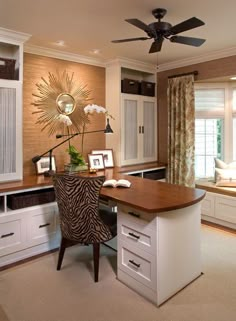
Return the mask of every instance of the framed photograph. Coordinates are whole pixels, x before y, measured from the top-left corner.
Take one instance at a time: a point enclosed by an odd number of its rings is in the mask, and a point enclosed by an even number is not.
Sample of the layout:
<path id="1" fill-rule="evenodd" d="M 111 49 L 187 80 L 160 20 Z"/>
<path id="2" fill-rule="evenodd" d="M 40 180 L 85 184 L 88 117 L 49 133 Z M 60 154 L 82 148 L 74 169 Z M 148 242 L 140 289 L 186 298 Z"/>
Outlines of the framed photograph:
<path id="1" fill-rule="evenodd" d="M 89 167 L 93 169 L 95 169 L 99 170 L 100 169 L 104 169 L 105 167 L 104 165 L 103 154 L 88 154 Z"/>
<path id="2" fill-rule="evenodd" d="M 49 157 L 41 157 L 41 159 L 35 164 L 36 166 L 36 171 L 38 175 L 43 173 L 49 170 L 49 165 L 50 161 Z M 56 163 L 55 156 L 52 156 L 52 170 L 56 171 Z"/>
<path id="3" fill-rule="evenodd" d="M 111 149 L 107 149 L 103 150 L 93 150 L 92 149 L 91 154 L 101 154 L 103 155 L 104 163 L 105 168 L 114 167 L 113 154 L 113 150 Z"/>

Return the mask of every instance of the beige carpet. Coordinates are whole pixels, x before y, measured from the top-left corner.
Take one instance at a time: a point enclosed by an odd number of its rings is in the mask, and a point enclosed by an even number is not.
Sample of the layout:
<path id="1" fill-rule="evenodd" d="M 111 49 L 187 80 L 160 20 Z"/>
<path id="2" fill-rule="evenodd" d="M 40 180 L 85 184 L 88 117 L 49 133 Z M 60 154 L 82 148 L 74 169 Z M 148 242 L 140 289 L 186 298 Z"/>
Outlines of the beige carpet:
<path id="1" fill-rule="evenodd" d="M 93 277 L 92 260 L 87 261 L 91 256 L 91 247 L 73 247 L 67 250 L 61 272 L 55 270 L 57 253 L 50 254 L 19 266 L 0 272 L 0 321 L 7 321 L 236 321 L 236 235 L 205 226 L 202 226 L 202 241 L 203 275 L 160 307 L 158 308 L 125 286 L 116 279 L 116 257 L 115 252 L 105 247 L 102 250 L 100 264 L 100 283 L 93 283 Z"/>

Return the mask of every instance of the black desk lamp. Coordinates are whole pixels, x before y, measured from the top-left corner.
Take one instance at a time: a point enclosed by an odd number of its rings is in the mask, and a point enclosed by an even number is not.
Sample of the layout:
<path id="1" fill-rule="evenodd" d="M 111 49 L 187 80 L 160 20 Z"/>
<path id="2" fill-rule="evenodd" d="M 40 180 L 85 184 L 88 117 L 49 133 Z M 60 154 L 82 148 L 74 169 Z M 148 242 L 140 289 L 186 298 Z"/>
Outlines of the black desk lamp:
<path id="1" fill-rule="evenodd" d="M 45 172 L 44 171 L 44 176 L 48 176 L 47 177 L 52 175 L 56 172 L 53 170 L 52 169 L 52 151 L 61 145 L 68 141 L 74 137 L 78 135 L 92 133 L 99 132 L 103 132 L 106 134 L 114 133 L 109 123 L 109 119 L 107 117 L 107 124 L 105 130 L 99 130 L 84 132 L 82 133 L 78 132 L 73 134 L 65 135 L 59 135 L 61 134 L 56 135 L 56 138 L 60 138 L 62 137 L 69 136 L 69 137 L 60 143 L 56 145 L 47 151 L 40 155 L 38 155 L 32 158 L 32 162 L 35 163 L 37 163 L 44 155 L 49 154 L 49 170 Z"/>

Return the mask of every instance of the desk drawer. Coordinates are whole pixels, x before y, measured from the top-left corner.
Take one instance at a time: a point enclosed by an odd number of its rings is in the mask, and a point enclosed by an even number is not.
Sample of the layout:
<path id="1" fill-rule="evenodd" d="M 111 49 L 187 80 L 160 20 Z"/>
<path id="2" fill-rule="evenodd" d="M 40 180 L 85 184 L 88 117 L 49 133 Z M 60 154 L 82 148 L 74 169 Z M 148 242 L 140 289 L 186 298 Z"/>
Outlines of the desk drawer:
<path id="1" fill-rule="evenodd" d="M 128 220 L 126 214 L 120 215 L 118 215 L 118 238 L 126 242 L 132 246 L 134 246 L 151 254 L 155 255 L 156 251 L 156 234 L 154 230 L 148 227 L 150 225 L 144 223 L 140 224 L 140 220 L 138 220 L 138 222 Z"/>
<path id="2" fill-rule="evenodd" d="M 30 218 L 27 223 L 28 223 L 28 234 L 27 232 L 29 242 L 34 245 L 46 242 L 48 242 L 50 238 L 55 236 L 56 233 L 59 228 L 58 220 L 57 207 L 52 205 L 47 207 L 32 211 L 30 214 Z"/>
<path id="3" fill-rule="evenodd" d="M 124 217 L 124 219 L 126 219 L 134 223 L 141 225 L 141 224 L 146 226 L 149 228 L 156 230 L 156 222 L 158 218 L 157 217 L 155 213 L 149 213 L 143 212 L 139 210 L 134 209 L 127 206 L 121 205 L 119 203 L 118 208 L 118 217 Z"/>
<path id="4" fill-rule="evenodd" d="M 157 286 L 156 285 L 156 265 L 154 256 L 146 252 L 141 250 L 134 247 L 122 240 L 118 240 L 118 268 L 122 270 L 130 276 L 146 286 L 156 291 Z"/>
<path id="5" fill-rule="evenodd" d="M 8 254 L 14 252 L 21 250 L 25 245 L 26 235 L 26 230 L 24 222 L 21 217 L 20 215 L 14 215 L 9 218 L 10 217 L 3 217 L 0 221 L 0 256 L 3 256 Z"/>

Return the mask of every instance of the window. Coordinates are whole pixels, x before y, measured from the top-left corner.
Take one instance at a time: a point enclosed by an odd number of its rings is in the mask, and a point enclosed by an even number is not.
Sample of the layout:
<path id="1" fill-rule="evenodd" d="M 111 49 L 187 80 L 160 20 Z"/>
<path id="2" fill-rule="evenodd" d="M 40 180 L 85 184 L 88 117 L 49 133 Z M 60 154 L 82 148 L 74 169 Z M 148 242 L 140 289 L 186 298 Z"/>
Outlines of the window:
<path id="1" fill-rule="evenodd" d="M 232 88 L 227 84 L 196 84 L 195 89 L 195 174 L 197 178 L 204 177 L 214 177 L 214 159 L 215 157 L 226 160 L 232 160 L 233 155 L 230 155 L 232 148 L 232 138 L 229 140 L 230 132 L 232 133 L 232 106 L 230 97 L 232 97 Z M 236 107 L 235 109 L 235 117 L 233 121 L 234 127 L 234 156 L 235 158 L 236 146 Z M 236 88 L 235 90 L 235 107 L 236 105 Z M 230 127 L 230 118 L 231 120 L 231 130 Z"/>

